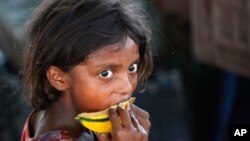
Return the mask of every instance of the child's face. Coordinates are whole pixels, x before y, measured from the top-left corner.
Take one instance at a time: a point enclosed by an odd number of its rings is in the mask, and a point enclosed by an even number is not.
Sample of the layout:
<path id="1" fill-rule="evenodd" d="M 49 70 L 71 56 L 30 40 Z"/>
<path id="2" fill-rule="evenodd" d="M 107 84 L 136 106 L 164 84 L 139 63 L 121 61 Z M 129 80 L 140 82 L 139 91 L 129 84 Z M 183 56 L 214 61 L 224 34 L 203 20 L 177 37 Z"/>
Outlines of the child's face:
<path id="1" fill-rule="evenodd" d="M 71 99 L 74 106 L 78 112 L 94 112 L 98 111 L 103 110 L 111 106 L 120 102 L 128 99 L 136 89 L 138 76 L 137 73 L 137 65 L 139 61 L 139 54 L 138 47 L 132 39 L 128 38 L 124 46 L 118 49 L 119 44 L 110 45 L 106 46 L 100 50 L 96 51 L 88 56 L 86 60 L 81 64 L 74 67 L 73 70 L 68 73 L 69 81 L 69 92 L 71 95 Z"/>

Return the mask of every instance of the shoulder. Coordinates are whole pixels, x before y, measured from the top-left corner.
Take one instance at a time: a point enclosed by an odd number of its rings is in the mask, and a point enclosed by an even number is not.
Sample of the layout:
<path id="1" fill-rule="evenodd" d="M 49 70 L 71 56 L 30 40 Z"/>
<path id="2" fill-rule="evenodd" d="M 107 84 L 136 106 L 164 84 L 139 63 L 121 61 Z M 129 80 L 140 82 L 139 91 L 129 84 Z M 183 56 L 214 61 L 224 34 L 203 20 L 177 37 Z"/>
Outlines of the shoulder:
<path id="1" fill-rule="evenodd" d="M 81 133 L 81 134 L 78 138 L 74 138 L 65 130 L 53 130 L 47 131 L 43 133 L 36 137 L 34 137 L 33 132 L 34 132 L 31 125 L 32 117 L 33 115 L 34 117 L 34 110 L 29 116 L 27 119 L 23 128 L 22 136 L 21 137 L 21 141 L 97 141 L 97 139 L 95 133 L 89 131 L 85 131 Z"/>
<path id="2" fill-rule="evenodd" d="M 31 124 L 32 116 L 34 116 L 35 112 L 36 111 L 32 111 L 30 115 L 28 117 L 23 128 L 21 139 L 21 141 L 63 141 L 76 141 L 76 139 L 75 139 L 68 134 L 67 131 L 61 130 L 56 130 L 48 131 L 42 134 L 37 137 L 33 137 L 33 132 Z"/>
<path id="3" fill-rule="evenodd" d="M 96 139 L 94 135 L 93 137 L 93 135 L 84 133 L 80 136 L 77 139 L 70 136 L 67 131 L 61 130 L 55 130 L 53 131 L 49 131 L 45 133 L 44 133 L 39 136 L 35 138 L 30 138 L 27 140 L 24 141 L 97 141 L 97 137 Z"/>
<path id="4" fill-rule="evenodd" d="M 27 124 L 26 124 L 23 130 L 21 141 L 77 141 L 77 139 L 75 139 L 68 134 L 67 131 L 59 130 L 49 131 L 42 134 L 37 137 L 34 138 L 30 136 L 29 130 Z"/>

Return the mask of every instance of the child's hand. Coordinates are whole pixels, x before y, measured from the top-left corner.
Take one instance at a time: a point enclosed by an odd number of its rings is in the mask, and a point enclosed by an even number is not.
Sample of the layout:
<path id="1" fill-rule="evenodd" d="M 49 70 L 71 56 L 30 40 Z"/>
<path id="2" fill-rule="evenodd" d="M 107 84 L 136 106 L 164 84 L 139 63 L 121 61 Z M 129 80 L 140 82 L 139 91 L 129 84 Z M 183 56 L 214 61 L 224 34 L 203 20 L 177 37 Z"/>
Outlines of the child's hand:
<path id="1" fill-rule="evenodd" d="M 123 110 L 122 108 L 118 107 L 117 109 L 117 113 L 114 109 L 110 109 L 109 112 L 110 119 L 112 126 L 113 132 L 112 130 L 111 136 L 108 137 L 108 136 L 104 134 L 100 134 L 98 137 L 99 141 L 148 141 L 148 133 L 150 126 L 149 117 L 146 113 L 145 115 L 146 112 L 142 110 L 137 107 L 134 107 L 134 111 L 129 112 L 128 110 Z M 137 116 L 138 118 L 137 122 L 134 121 L 134 117 L 135 119 Z M 147 118 L 145 118 L 143 117 L 146 115 L 148 116 Z M 134 114 L 131 117 L 130 113 Z M 144 128 L 144 131 L 142 131 L 142 128 Z M 149 125 L 148 123 L 149 121 Z"/>
<path id="2" fill-rule="evenodd" d="M 148 112 L 145 111 L 133 104 L 132 103 L 131 108 L 130 114 L 133 120 L 132 121 L 135 126 L 139 126 L 139 128 L 142 132 L 146 132 L 146 134 L 149 134 L 150 129 L 151 125 L 151 123 L 149 119 L 150 117 L 148 113 Z"/>

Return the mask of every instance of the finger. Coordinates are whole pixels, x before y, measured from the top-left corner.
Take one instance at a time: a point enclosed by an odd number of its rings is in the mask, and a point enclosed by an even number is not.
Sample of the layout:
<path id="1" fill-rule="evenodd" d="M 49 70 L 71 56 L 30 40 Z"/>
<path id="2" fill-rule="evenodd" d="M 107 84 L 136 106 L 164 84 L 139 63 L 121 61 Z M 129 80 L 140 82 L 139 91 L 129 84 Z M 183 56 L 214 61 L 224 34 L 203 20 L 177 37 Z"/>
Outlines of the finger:
<path id="1" fill-rule="evenodd" d="M 151 125 L 150 120 L 149 122 L 149 117 L 150 117 L 148 113 L 148 112 L 145 111 L 135 105 L 132 105 L 132 111 L 130 112 L 134 113 L 134 114 L 136 118 L 137 119 L 138 119 L 140 125 L 142 125 L 144 129 L 145 129 L 147 133 L 149 133 Z"/>
<path id="2" fill-rule="evenodd" d="M 97 136 L 98 140 L 99 141 L 110 141 L 107 135 L 102 133 L 101 133 Z"/>
<path id="3" fill-rule="evenodd" d="M 139 131 L 146 135 L 148 135 L 149 131 L 148 133 L 149 129 L 148 130 L 144 129 L 146 128 L 141 125 L 140 124 L 138 120 L 135 116 L 134 113 L 131 113 L 131 118 L 134 125 L 138 130 Z"/>
<path id="4" fill-rule="evenodd" d="M 149 133 L 151 126 L 151 122 L 147 119 L 144 118 L 140 116 L 135 117 L 137 118 L 140 125 L 145 129 L 147 133 Z"/>
<path id="5" fill-rule="evenodd" d="M 135 114 L 131 111 L 130 110 L 130 115 L 133 126 L 137 129 L 139 128 L 139 122 L 135 116 Z"/>
<path id="6" fill-rule="evenodd" d="M 129 113 L 127 113 L 129 112 L 125 110 L 120 107 L 117 108 L 117 113 L 118 113 L 122 122 L 123 127 L 126 128 L 131 128 L 132 126 L 132 124 Z"/>
<path id="7" fill-rule="evenodd" d="M 149 113 L 140 108 L 133 104 L 132 103 L 131 108 L 137 115 L 139 115 L 144 118 L 149 119 L 150 118 Z"/>
<path id="8" fill-rule="evenodd" d="M 139 131 L 146 135 L 148 135 L 148 133 L 139 123 L 138 127 Z"/>
<path id="9" fill-rule="evenodd" d="M 121 130 L 122 128 L 122 126 L 121 126 L 119 117 L 114 109 L 110 108 L 109 111 L 109 116 L 113 130 Z"/>

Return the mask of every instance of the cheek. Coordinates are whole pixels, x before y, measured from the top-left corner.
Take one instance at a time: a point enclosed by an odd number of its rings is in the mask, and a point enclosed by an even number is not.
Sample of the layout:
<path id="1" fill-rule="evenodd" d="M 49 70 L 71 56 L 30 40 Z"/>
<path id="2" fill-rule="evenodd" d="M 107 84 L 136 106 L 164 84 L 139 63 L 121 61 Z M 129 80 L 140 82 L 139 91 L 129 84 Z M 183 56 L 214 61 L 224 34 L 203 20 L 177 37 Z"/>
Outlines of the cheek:
<path id="1" fill-rule="evenodd" d="M 119 82 L 115 81 L 110 82 L 108 83 L 104 83 L 95 79 L 87 78 L 89 79 L 79 79 L 79 77 L 74 79 L 75 81 L 72 83 L 71 88 L 71 93 L 74 106 L 79 112 L 93 112 L 103 110 L 111 106 L 119 101 L 120 101 L 122 96 L 116 93 L 117 92 L 117 88 L 119 88 Z M 133 89 L 133 93 L 136 89 L 137 85 L 137 75 L 132 75 L 130 77 L 130 81 Z"/>
<path id="2" fill-rule="evenodd" d="M 138 75 L 136 73 L 136 75 L 131 77 L 131 82 L 133 89 L 133 93 L 136 89 L 138 84 Z"/>
<path id="3" fill-rule="evenodd" d="M 86 85 L 76 85 L 73 90 L 72 93 L 74 104 L 79 111 L 81 112 L 85 111 L 86 112 L 90 112 L 103 110 L 107 108 L 115 102 L 112 101 L 114 101 L 112 97 L 112 92 L 114 88 L 113 85 L 108 86 L 108 85 L 99 84 L 98 82 L 88 82 L 90 81 L 83 83 Z"/>

